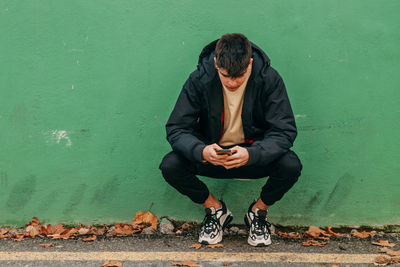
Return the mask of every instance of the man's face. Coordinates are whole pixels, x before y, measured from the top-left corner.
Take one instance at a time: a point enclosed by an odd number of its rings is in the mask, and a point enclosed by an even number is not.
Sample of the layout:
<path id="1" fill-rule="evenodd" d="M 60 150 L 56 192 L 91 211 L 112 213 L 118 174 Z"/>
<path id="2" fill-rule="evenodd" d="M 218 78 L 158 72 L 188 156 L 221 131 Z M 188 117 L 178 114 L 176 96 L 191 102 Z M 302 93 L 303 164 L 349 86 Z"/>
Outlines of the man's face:
<path id="1" fill-rule="evenodd" d="M 241 76 L 233 78 L 229 76 L 228 72 L 224 69 L 218 67 L 216 63 L 216 59 L 214 56 L 215 67 L 217 70 L 221 82 L 228 90 L 233 91 L 237 90 L 245 81 L 247 77 L 251 71 L 251 68 L 253 60 L 251 57 L 249 64 L 247 68 Z"/>

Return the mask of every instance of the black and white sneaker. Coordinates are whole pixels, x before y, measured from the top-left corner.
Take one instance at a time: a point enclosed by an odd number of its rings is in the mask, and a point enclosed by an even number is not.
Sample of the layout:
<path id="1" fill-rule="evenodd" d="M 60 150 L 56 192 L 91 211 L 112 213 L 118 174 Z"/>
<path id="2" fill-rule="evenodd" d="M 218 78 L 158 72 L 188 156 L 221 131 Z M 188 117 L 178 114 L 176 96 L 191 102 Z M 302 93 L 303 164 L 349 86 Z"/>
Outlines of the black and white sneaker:
<path id="1" fill-rule="evenodd" d="M 271 236 L 270 230 L 271 224 L 267 220 L 267 211 L 256 208 L 255 213 L 252 209 L 255 203 L 254 201 L 250 206 L 244 218 L 246 224 L 249 229 L 248 244 L 252 246 L 266 246 L 271 244 Z"/>
<path id="2" fill-rule="evenodd" d="M 216 244 L 222 241 L 223 231 L 227 225 L 231 222 L 233 218 L 232 214 L 226 207 L 225 203 L 221 200 L 219 200 L 221 204 L 221 209 L 216 209 L 213 207 L 205 209 L 206 213 L 205 217 L 203 221 L 203 225 L 199 234 L 199 238 L 198 242 L 204 244 Z"/>

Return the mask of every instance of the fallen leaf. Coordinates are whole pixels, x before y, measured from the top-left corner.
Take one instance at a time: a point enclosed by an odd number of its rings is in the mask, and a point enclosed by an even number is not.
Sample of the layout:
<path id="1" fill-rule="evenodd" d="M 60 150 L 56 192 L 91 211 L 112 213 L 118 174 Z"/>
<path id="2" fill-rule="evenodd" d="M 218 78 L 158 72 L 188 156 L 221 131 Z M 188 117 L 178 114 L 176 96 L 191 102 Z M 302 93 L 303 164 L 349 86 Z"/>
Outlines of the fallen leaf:
<path id="1" fill-rule="evenodd" d="M 93 236 L 81 239 L 86 242 L 90 241 L 94 241 L 97 240 L 97 236 L 95 235 L 93 235 Z"/>
<path id="2" fill-rule="evenodd" d="M 352 235 L 356 237 L 362 238 L 373 237 L 374 235 L 373 233 L 365 231 L 360 232 L 356 231 L 352 234 Z"/>
<path id="3" fill-rule="evenodd" d="M 26 225 L 26 226 L 35 225 L 40 225 L 40 224 L 39 220 L 35 217 L 33 217 L 30 223 L 29 221 Z"/>
<path id="4" fill-rule="evenodd" d="M 342 267 L 339 265 L 331 265 L 331 267 Z"/>
<path id="5" fill-rule="evenodd" d="M 197 250 L 201 248 L 202 246 L 203 245 L 199 243 L 195 243 L 191 245 L 190 244 L 189 248 L 195 248 Z"/>
<path id="6" fill-rule="evenodd" d="M 224 245 L 219 243 L 220 244 L 213 244 L 207 245 L 207 247 L 215 249 L 213 248 L 224 248 Z"/>
<path id="7" fill-rule="evenodd" d="M 386 247 L 382 247 L 384 248 L 381 248 L 379 252 L 385 253 L 390 256 L 400 256 L 400 250 L 393 250 Z"/>
<path id="8" fill-rule="evenodd" d="M 122 263 L 121 262 L 113 261 L 108 261 L 101 266 L 103 267 L 122 267 Z"/>
<path id="9" fill-rule="evenodd" d="M 78 231 L 78 235 L 84 235 L 89 234 L 87 233 L 91 230 L 87 228 L 80 228 Z"/>
<path id="10" fill-rule="evenodd" d="M 377 258 L 376 256 L 375 262 L 378 264 L 393 264 L 400 263 L 400 257 L 393 257 L 391 258 L 383 256 L 378 256 Z"/>
<path id="11" fill-rule="evenodd" d="M 157 218 L 151 212 L 147 211 L 148 212 L 140 211 L 138 212 L 137 212 L 132 222 L 130 223 L 134 226 L 139 226 L 142 228 L 144 228 L 146 226 L 152 226 L 154 230 L 158 231 L 157 230 L 158 221 Z"/>
<path id="12" fill-rule="evenodd" d="M 187 231 L 191 229 L 191 225 L 189 223 L 185 223 L 181 225 L 181 230 L 183 231 Z"/>
<path id="13" fill-rule="evenodd" d="M 198 266 L 196 262 L 190 260 L 186 260 L 182 262 L 171 262 L 171 266 L 181 266 L 196 267 Z"/>
<path id="14" fill-rule="evenodd" d="M 334 237 L 341 236 L 341 234 L 333 232 L 332 229 L 332 227 L 330 226 L 326 228 L 327 233 L 331 236 L 336 236 Z"/>
<path id="15" fill-rule="evenodd" d="M 53 243 L 50 243 L 46 244 L 40 244 L 40 247 L 48 248 L 49 247 L 53 247 L 56 245 Z"/>
<path id="16" fill-rule="evenodd" d="M 301 238 L 301 235 L 299 233 L 295 232 L 288 232 L 290 233 L 282 232 L 278 231 L 278 234 L 279 236 L 284 238 L 299 239 Z"/>
<path id="17" fill-rule="evenodd" d="M 321 247 L 326 245 L 327 242 L 322 242 L 314 240 L 308 240 L 302 243 L 303 246 L 317 246 Z"/>
<path id="18" fill-rule="evenodd" d="M 4 235 L 10 231 L 10 229 L 8 228 L 0 228 L 0 235 Z"/>
<path id="19" fill-rule="evenodd" d="M 222 265 L 225 266 L 229 266 L 233 264 L 230 262 L 223 262 Z"/>
<path id="20" fill-rule="evenodd" d="M 323 230 L 316 226 L 309 226 L 309 228 L 305 235 L 306 236 L 313 238 L 318 238 L 326 240 L 326 236 L 327 237 L 329 241 L 329 234 L 325 233 L 327 232 Z"/>
<path id="21" fill-rule="evenodd" d="M 392 243 L 387 240 L 379 240 L 379 242 L 370 242 L 374 245 L 382 246 L 387 247 L 393 247 L 397 244 Z"/>
<path id="22" fill-rule="evenodd" d="M 31 225 L 27 226 L 25 230 L 29 235 L 29 236 L 33 238 L 38 235 L 40 234 L 40 226 L 38 225 Z"/>

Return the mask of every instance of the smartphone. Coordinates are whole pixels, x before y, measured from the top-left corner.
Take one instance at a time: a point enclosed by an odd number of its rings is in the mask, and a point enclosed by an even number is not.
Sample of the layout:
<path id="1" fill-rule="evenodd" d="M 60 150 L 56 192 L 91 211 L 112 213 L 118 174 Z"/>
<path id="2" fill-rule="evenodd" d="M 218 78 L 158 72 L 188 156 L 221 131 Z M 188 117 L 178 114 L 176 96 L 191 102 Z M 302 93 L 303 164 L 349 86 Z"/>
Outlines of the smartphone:
<path id="1" fill-rule="evenodd" d="M 217 155 L 224 155 L 226 154 L 231 155 L 232 153 L 233 152 L 229 149 L 217 149 L 216 151 Z"/>

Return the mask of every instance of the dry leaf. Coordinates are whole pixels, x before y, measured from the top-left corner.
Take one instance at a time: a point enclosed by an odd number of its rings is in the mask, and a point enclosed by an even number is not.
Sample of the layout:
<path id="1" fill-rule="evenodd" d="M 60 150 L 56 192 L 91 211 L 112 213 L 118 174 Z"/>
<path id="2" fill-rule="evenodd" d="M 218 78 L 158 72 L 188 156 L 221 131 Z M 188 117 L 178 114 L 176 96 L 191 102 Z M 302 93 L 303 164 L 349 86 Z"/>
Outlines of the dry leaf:
<path id="1" fill-rule="evenodd" d="M 186 260 L 182 262 L 171 262 L 171 266 L 181 266 L 196 267 L 198 266 L 196 262 L 190 260 Z"/>
<path id="2" fill-rule="evenodd" d="M 295 232 L 285 233 L 287 232 L 280 232 L 279 230 L 278 235 L 281 237 L 286 238 L 297 239 L 301 238 L 301 235 L 299 233 Z"/>
<path id="3" fill-rule="evenodd" d="M 29 236 L 33 238 L 38 235 L 40 234 L 40 226 L 36 225 L 28 225 L 30 226 L 26 227 L 25 231 L 29 234 Z"/>
<path id="4" fill-rule="evenodd" d="M 40 224 L 39 220 L 35 217 L 33 217 L 31 222 L 29 222 L 25 225 L 27 226 L 34 225 L 40 225 Z"/>
<path id="5" fill-rule="evenodd" d="M 122 267 L 122 263 L 121 262 L 113 261 L 108 261 L 101 266 L 103 267 Z"/>
<path id="6" fill-rule="evenodd" d="M 376 256 L 375 262 L 378 264 L 393 264 L 400 263 L 400 257 L 393 257 L 391 258 L 383 256 L 378 256 L 377 258 Z"/>
<path id="7" fill-rule="evenodd" d="M 342 267 L 339 265 L 331 265 L 331 267 Z"/>
<path id="8" fill-rule="evenodd" d="M 220 244 L 213 244 L 207 245 L 207 247 L 215 249 L 213 248 L 224 248 L 224 245 L 219 243 Z"/>
<path id="9" fill-rule="evenodd" d="M 356 231 L 352 234 L 352 235 L 356 237 L 362 238 L 366 238 L 370 236 L 373 237 L 374 235 L 373 233 L 365 231 L 360 232 Z"/>
<path id="10" fill-rule="evenodd" d="M 382 247 L 384 248 L 381 248 L 379 252 L 385 253 L 390 256 L 400 256 L 400 250 L 392 250 L 386 247 Z"/>
<path id="11" fill-rule="evenodd" d="M 310 226 L 308 230 L 305 234 L 305 236 L 312 237 L 310 238 L 315 238 L 324 237 L 324 236 L 329 238 L 329 234 L 328 234 L 323 230 L 316 226 Z M 327 238 L 323 238 L 321 239 L 325 239 Z"/>
<path id="12" fill-rule="evenodd" d="M 84 228 L 80 228 L 78 231 L 78 235 L 85 235 L 89 233 L 90 229 Z"/>
<path id="13" fill-rule="evenodd" d="M 95 235 L 93 235 L 93 236 L 81 239 L 86 242 L 90 241 L 94 241 L 97 240 L 97 236 Z"/>
<path id="14" fill-rule="evenodd" d="M 40 247 L 48 248 L 49 247 L 53 247 L 56 245 L 53 243 L 50 243 L 46 244 L 40 244 Z"/>
<path id="15" fill-rule="evenodd" d="M 392 243 L 387 240 L 379 240 L 379 242 L 370 242 L 374 245 L 382 246 L 387 247 L 393 247 L 397 244 Z"/>
<path id="16" fill-rule="evenodd" d="M 229 266 L 233 264 L 230 262 L 224 262 L 223 261 L 222 266 Z"/>
<path id="17" fill-rule="evenodd" d="M 191 225 L 189 223 L 185 223 L 181 225 L 181 230 L 183 231 L 187 231 L 191 229 Z"/>
<path id="18" fill-rule="evenodd" d="M 326 245 L 327 242 L 322 242 L 314 240 L 308 240 L 302 243 L 303 246 L 317 246 L 321 247 Z"/>
<path id="19" fill-rule="evenodd" d="M 4 235 L 10 231 L 10 229 L 8 228 L 0 228 L 0 235 Z"/>
<path id="20" fill-rule="evenodd" d="M 148 211 L 149 212 L 138 211 L 140 212 L 137 212 L 132 222 L 130 223 L 134 226 L 139 226 L 142 228 L 144 228 L 144 226 L 152 226 L 154 230 L 158 231 L 157 230 L 158 221 L 157 218 L 152 213 Z"/>
<path id="21" fill-rule="evenodd" d="M 331 236 L 336 236 L 334 237 L 338 236 L 342 236 L 340 235 L 342 234 L 336 233 L 331 230 L 333 228 L 330 226 L 326 228 L 327 233 Z"/>
<path id="22" fill-rule="evenodd" d="M 199 243 L 195 243 L 191 245 L 190 244 L 189 248 L 195 248 L 197 250 L 201 248 L 202 246 L 203 245 Z"/>

